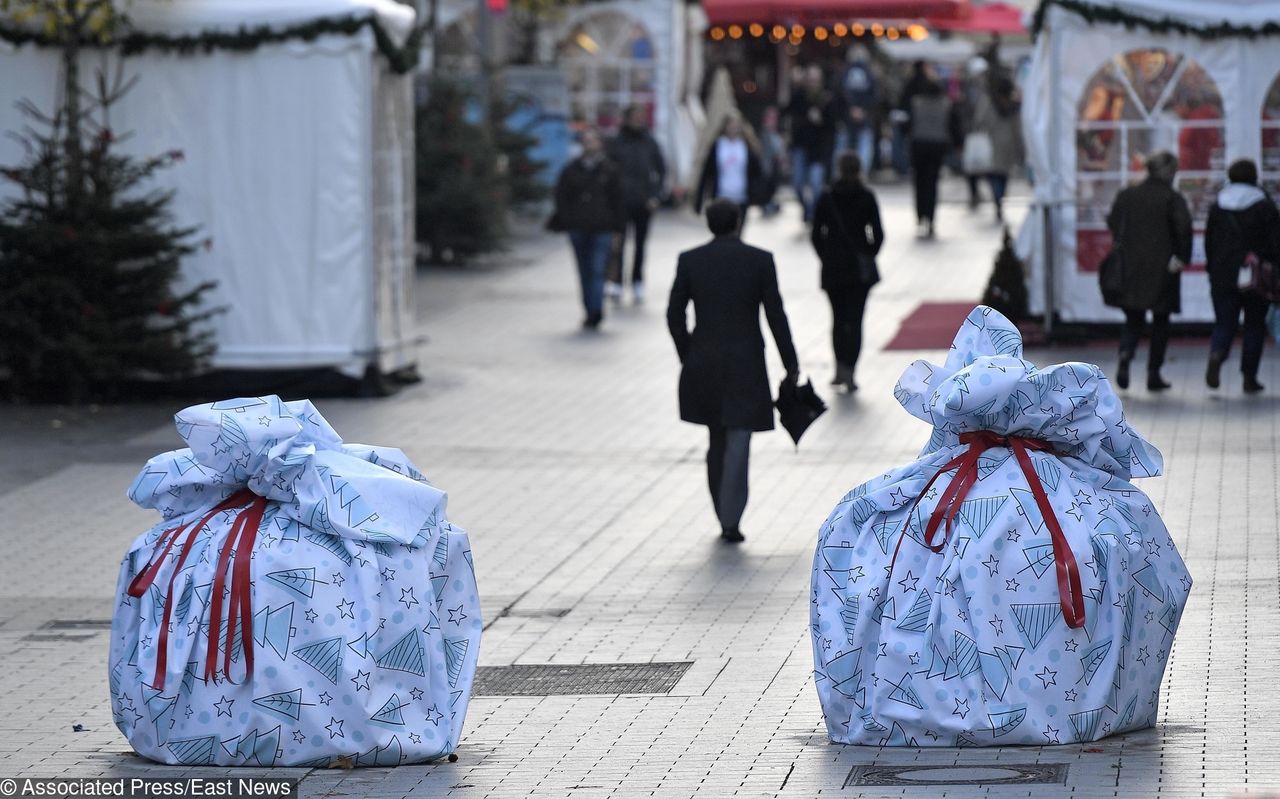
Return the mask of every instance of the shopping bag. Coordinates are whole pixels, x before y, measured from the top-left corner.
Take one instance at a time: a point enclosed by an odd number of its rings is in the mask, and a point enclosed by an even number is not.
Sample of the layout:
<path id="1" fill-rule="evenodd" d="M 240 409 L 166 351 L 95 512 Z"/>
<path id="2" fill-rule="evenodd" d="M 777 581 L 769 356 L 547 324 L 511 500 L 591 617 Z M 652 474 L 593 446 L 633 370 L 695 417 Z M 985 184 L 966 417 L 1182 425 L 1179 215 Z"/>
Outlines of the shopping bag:
<path id="1" fill-rule="evenodd" d="M 128 490 L 134 503 L 160 511 L 165 520 L 136 539 L 121 563 L 109 659 L 109 689 L 114 721 L 137 753 L 154 761 L 189 766 L 322 767 L 334 762 L 357 766 L 387 766 L 431 760 L 452 753 L 460 740 L 479 648 L 481 617 L 467 533 L 446 521 L 446 495 L 431 485 L 398 449 L 344 443 L 309 401 L 289 402 L 272 396 L 230 400 L 187 408 L 174 419 L 189 447 L 151 458 Z"/>
<path id="2" fill-rule="evenodd" d="M 973 131 L 966 135 L 963 142 L 962 159 L 962 167 L 964 174 L 972 176 L 988 174 L 992 171 L 994 163 L 994 149 L 992 140 L 990 135 L 983 131 Z"/>
<path id="3" fill-rule="evenodd" d="M 1192 581 L 1154 504 L 1131 480 L 1161 473 L 1162 455 L 1126 422 L 1120 402 L 1099 367 L 1081 362 L 1039 368 L 1023 359 L 1019 331 L 996 311 L 979 305 L 965 320 L 944 366 L 917 361 L 902 375 L 894 395 L 909 413 L 932 424 L 933 433 L 917 461 L 860 484 L 839 502 L 819 531 L 812 574 L 811 628 L 817 690 L 831 739 L 840 743 L 911 746 L 1043 745 L 1090 741 L 1155 723 L 1161 681 Z"/>

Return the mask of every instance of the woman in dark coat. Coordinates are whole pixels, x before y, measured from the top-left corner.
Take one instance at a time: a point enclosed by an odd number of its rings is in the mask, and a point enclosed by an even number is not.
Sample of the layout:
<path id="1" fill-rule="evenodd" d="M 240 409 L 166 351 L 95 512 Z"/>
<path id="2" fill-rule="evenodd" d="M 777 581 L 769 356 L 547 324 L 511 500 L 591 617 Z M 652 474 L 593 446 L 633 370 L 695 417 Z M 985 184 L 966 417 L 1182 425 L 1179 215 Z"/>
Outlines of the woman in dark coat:
<path id="1" fill-rule="evenodd" d="M 884 238 L 876 197 L 863 183 L 861 158 L 853 152 L 844 152 L 838 160 L 838 178 L 820 197 L 816 206 L 811 241 L 822 263 L 821 284 L 831 303 L 833 321 L 832 338 L 836 367 L 832 385 L 844 385 L 849 392 L 857 390 L 854 373 L 861 346 L 863 316 L 869 292 L 874 282 L 874 259 L 883 244 Z M 863 262 L 869 258 L 872 269 L 864 269 Z"/>
<path id="2" fill-rule="evenodd" d="M 1221 367 L 1227 358 L 1243 312 L 1244 317 L 1241 368 L 1243 375 L 1243 391 L 1256 394 L 1265 388 L 1256 379 L 1266 334 L 1265 319 L 1269 304 L 1262 296 L 1239 289 L 1237 280 L 1249 252 L 1260 260 L 1280 265 L 1280 214 L 1271 198 L 1257 185 L 1258 171 L 1254 161 L 1242 159 L 1232 163 L 1228 170 L 1229 184 L 1218 195 L 1209 212 L 1205 236 L 1208 275 L 1215 316 L 1206 380 L 1208 387 L 1219 388 Z"/>
<path id="3" fill-rule="evenodd" d="M 1180 311 L 1181 270 L 1191 258 L 1192 238 L 1191 217 L 1186 201 L 1173 185 L 1178 163 L 1174 154 L 1159 152 L 1149 156 L 1146 163 L 1148 176 L 1142 183 L 1125 188 L 1117 195 L 1107 219 L 1107 225 L 1122 255 L 1124 283 L 1120 306 L 1127 318 L 1121 335 L 1119 366 L 1115 381 L 1121 389 L 1129 386 L 1129 366 L 1145 328 L 1147 311 L 1153 314 L 1147 385 L 1150 391 L 1159 391 L 1171 387 L 1160 374 L 1167 346 L 1170 315 Z"/>

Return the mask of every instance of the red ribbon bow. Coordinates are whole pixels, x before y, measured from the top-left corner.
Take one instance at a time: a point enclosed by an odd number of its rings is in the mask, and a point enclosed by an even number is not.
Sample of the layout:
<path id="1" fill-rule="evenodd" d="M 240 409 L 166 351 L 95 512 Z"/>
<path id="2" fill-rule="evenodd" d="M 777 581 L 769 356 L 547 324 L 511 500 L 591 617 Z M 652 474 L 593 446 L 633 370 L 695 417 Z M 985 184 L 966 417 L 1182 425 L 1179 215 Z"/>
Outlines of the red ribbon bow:
<path id="1" fill-rule="evenodd" d="M 159 634 L 155 675 L 152 686 L 156 691 L 163 691 L 165 680 L 169 629 L 174 599 L 174 583 L 186 560 L 200 531 L 220 512 L 239 509 L 219 555 L 215 580 L 212 586 L 207 652 L 203 680 L 218 680 L 217 654 L 219 643 L 224 588 L 228 590 L 229 600 L 226 631 L 223 638 L 224 658 L 221 675 L 229 680 L 235 632 L 238 628 L 245 657 L 246 677 L 253 672 L 253 642 L 250 582 L 252 549 L 268 502 L 245 487 L 218 504 L 194 525 L 189 523 L 166 531 L 157 539 L 151 561 L 132 581 L 127 592 L 130 597 L 142 597 L 156 579 L 159 571 L 180 537 L 187 535 L 180 546 L 176 563 L 169 577 Z M 234 550 L 230 586 L 226 585 L 227 571 Z"/>
<path id="2" fill-rule="evenodd" d="M 931 515 L 924 531 L 924 546 L 938 554 L 945 548 L 954 521 L 966 497 L 979 478 L 978 462 L 982 454 L 992 448 L 1007 448 L 1013 451 L 1051 535 L 1062 611 L 1069 628 L 1082 628 L 1085 622 L 1082 588 L 1077 561 L 1053 510 L 1039 476 L 1035 471 L 1028 450 L 1052 451 L 1051 444 L 1042 440 L 1016 436 L 1004 436 L 988 430 L 960 434 L 960 443 L 970 446 L 965 452 L 945 464 L 928 482 L 912 504 L 890 566 L 891 573 L 915 508 L 943 473 L 957 470 Z"/>

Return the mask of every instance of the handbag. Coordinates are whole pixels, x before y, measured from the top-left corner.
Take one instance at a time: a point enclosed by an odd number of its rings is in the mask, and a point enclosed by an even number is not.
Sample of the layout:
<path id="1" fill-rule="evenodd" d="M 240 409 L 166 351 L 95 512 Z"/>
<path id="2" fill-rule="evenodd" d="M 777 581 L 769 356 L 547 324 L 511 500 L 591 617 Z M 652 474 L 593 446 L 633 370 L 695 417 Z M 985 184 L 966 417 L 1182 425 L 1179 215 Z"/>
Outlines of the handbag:
<path id="1" fill-rule="evenodd" d="M 990 135 L 984 131 L 972 131 L 965 136 L 963 144 L 962 161 L 962 170 L 967 175 L 982 175 L 992 171 L 994 164 L 994 146 Z"/>
<path id="2" fill-rule="evenodd" d="M 1125 224 L 1122 218 L 1120 229 L 1113 242 L 1111 249 L 1099 264 L 1099 286 L 1105 305 L 1112 307 L 1122 307 L 1125 280 L 1122 244 L 1124 236 Z"/>
<path id="3" fill-rule="evenodd" d="M 858 283 L 869 288 L 878 283 L 881 279 L 874 255 L 859 250 L 856 246 L 856 240 L 849 235 L 839 214 L 839 209 L 835 208 L 834 197 L 832 201 L 833 211 L 832 217 L 841 236 L 846 240 L 854 251 L 856 272 Z"/>
<path id="4" fill-rule="evenodd" d="M 1249 272 L 1249 282 L 1245 290 L 1271 303 L 1280 302 L 1280 271 L 1274 263 L 1260 258 L 1254 252 L 1248 252 L 1245 257 L 1244 266 Z"/>
<path id="5" fill-rule="evenodd" d="M 1260 257 L 1254 251 L 1247 251 L 1240 268 L 1237 284 L 1242 291 L 1253 294 L 1271 303 L 1280 302 L 1280 269 L 1273 263 Z M 1239 240 L 1244 241 L 1244 233 L 1235 214 L 1227 214 Z"/>

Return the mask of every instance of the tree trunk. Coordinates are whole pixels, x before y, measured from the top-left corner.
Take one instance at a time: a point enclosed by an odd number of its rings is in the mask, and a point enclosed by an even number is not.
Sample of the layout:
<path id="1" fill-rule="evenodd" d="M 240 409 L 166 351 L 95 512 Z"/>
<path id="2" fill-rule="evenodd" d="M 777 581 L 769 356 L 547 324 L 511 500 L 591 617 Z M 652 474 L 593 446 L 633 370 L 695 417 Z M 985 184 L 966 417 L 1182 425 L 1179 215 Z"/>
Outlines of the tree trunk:
<path id="1" fill-rule="evenodd" d="M 83 175 L 82 116 L 79 65 L 80 38 L 83 23 L 73 11 L 70 22 L 64 26 L 62 32 L 63 46 L 62 59 L 64 92 L 62 114 L 65 126 L 64 147 L 66 158 L 68 199 L 74 207 L 83 194 Z"/>

